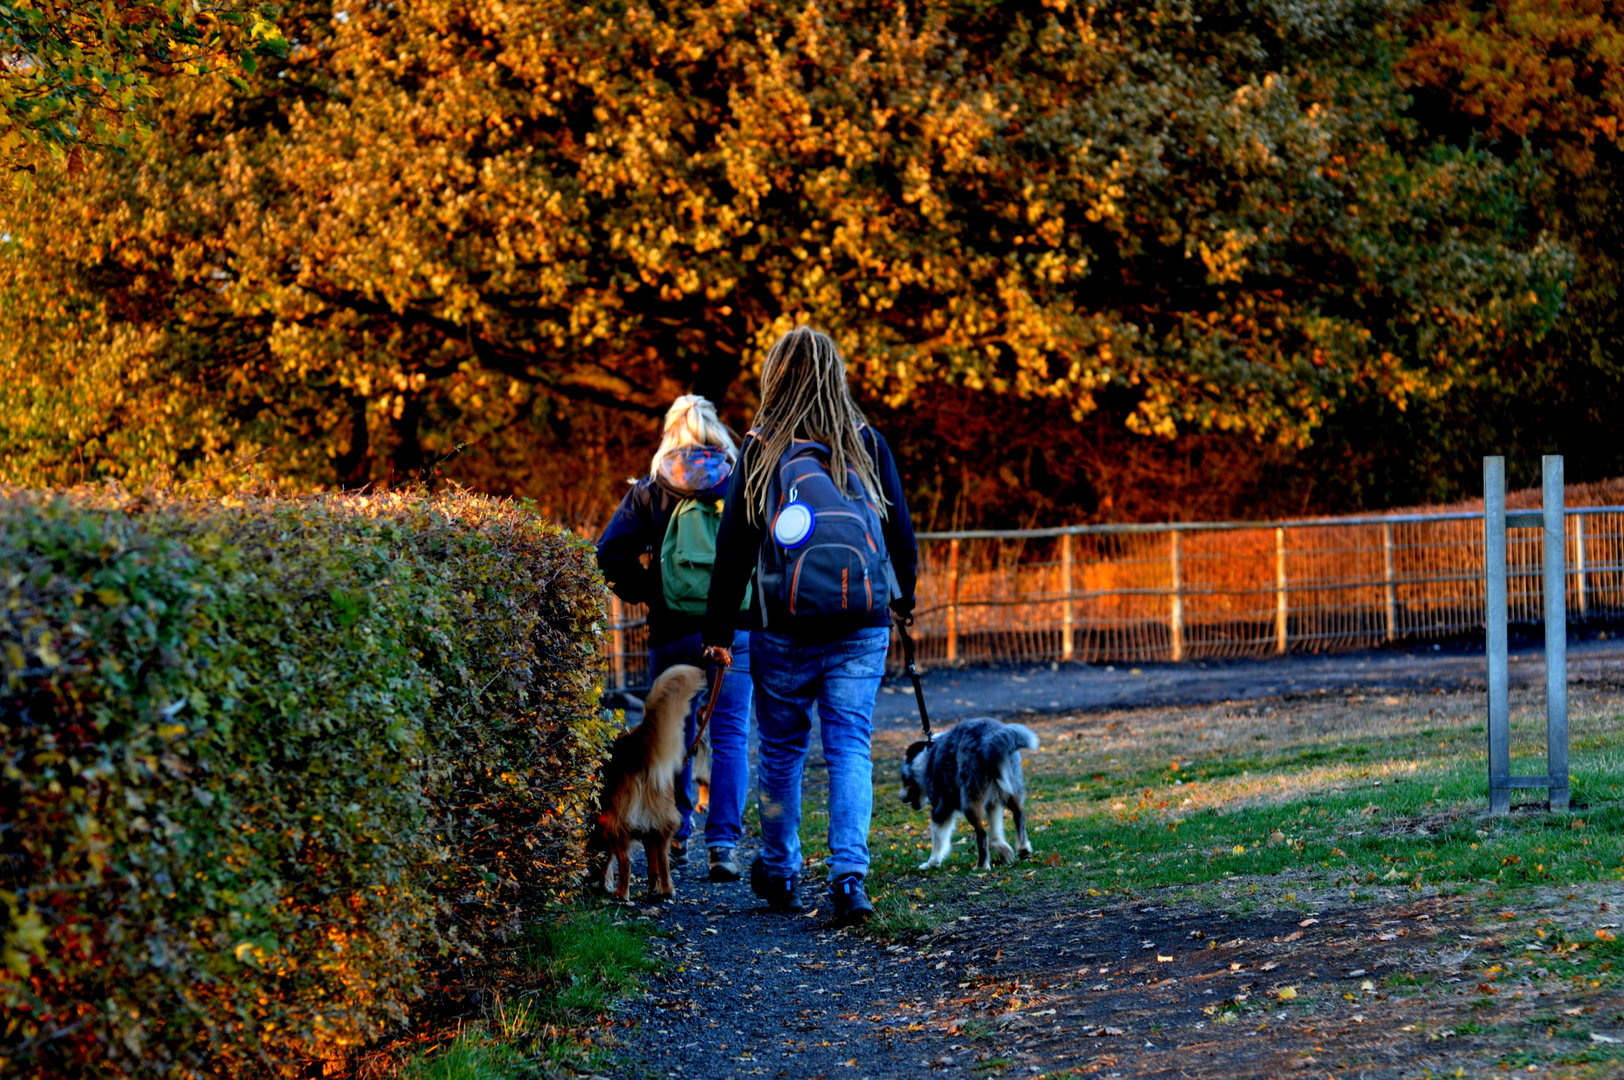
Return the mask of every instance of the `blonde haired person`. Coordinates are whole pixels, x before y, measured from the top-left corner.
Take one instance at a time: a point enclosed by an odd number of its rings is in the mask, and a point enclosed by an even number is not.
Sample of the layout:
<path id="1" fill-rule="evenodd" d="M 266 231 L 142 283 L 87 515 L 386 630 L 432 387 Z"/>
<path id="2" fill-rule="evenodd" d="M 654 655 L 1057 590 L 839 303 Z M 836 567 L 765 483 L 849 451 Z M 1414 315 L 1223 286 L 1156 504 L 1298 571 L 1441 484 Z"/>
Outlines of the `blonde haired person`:
<path id="1" fill-rule="evenodd" d="M 598 543 L 599 566 L 614 592 L 627 602 L 648 605 L 650 682 L 674 663 L 703 663 L 701 636 L 709 575 L 703 562 L 680 558 L 672 518 L 692 512 L 701 533 L 706 515 L 714 516 L 724 497 L 740 453 L 736 441 L 709 400 L 693 394 L 677 397 L 665 415 L 661 441 L 651 460 L 649 475 L 633 483 Z M 749 615 L 736 602 L 729 642 L 738 676 L 725 680 L 709 728 L 712 746 L 710 805 L 705 826 L 710 881 L 737 881 L 742 875 L 734 853 L 741 836 L 742 813 L 748 790 L 747 736 L 751 704 Z M 692 827 L 692 765 L 685 765 L 679 796 L 684 818 L 671 850 L 676 860 L 685 860 Z M 696 717 L 706 698 L 702 693 L 687 721 L 687 740 L 695 738 Z"/>
<path id="2" fill-rule="evenodd" d="M 828 882 L 836 925 L 858 923 L 874 912 L 862 885 L 870 864 L 867 842 L 872 806 L 872 713 L 888 650 L 891 614 L 909 618 L 914 604 L 916 545 L 898 473 L 885 440 L 867 424 L 849 391 L 845 361 L 829 336 L 804 326 L 782 335 L 763 361 L 760 410 L 742 444 L 721 520 L 703 638 L 709 656 L 727 663 L 734 615 L 755 571 L 750 660 L 757 707 L 762 854 L 751 866 L 751 887 L 776 911 L 799 911 L 801 787 L 815 703 L 829 779 Z"/>

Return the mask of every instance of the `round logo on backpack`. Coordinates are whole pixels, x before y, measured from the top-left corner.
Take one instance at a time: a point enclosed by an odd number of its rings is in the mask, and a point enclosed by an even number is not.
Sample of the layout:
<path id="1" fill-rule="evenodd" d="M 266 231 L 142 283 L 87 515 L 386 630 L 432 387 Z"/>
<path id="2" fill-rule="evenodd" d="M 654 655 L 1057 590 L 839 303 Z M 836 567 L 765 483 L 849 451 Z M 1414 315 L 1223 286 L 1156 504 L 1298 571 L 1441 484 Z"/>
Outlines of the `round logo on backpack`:
<path id="1" fill-rule="evenodd" d="M 773 525 L 773 536 L 775 541 L 786 550 L 792 550 L 804 544 L 811 536 L 815 523 L 815 515 L 811 507 L 799 501 L 791 501 L 780 512 Z"/>

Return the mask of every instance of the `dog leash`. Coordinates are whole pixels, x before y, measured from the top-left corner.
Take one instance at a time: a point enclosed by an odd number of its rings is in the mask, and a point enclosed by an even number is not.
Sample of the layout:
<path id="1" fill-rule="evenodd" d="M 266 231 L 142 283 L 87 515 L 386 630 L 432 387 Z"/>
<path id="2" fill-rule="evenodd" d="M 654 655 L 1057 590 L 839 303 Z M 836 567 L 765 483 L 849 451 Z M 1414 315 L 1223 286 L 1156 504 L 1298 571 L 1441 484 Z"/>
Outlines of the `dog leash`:
<path id="1" fill-rule="evenodd" d="M 907 628 L 912 619 L 911 615 L 897 617 L 897 626 L 900 633 L 904 648 L 905 669 L 912 682 L 920 715 L 921 727 L 927 744 L 933 742 L 933 733 L 929 719 L 920 677 L 915 660 L 915 649 L 914 642 Z"/>
<path id="2" fill-rule="evenodd" d="M 701 743 L 707 726 L 710 721 L 718 700 L 724 673 L 730 665 L 730 660 L 716 662 L 714 680 L 710 688 L 710 693 L 697 725 L 695 738 L 688 748 L 684 764 L 693 759 Z"/>

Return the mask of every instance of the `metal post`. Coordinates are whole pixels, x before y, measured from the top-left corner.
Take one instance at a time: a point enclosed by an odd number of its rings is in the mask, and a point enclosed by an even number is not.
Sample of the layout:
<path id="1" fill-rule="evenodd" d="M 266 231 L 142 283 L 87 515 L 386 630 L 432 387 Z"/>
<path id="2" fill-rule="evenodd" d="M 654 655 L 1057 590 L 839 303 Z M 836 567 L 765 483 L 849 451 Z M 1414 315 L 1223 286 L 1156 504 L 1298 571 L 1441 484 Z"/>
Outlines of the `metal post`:
<path id="1" fill-rule="evenodd" d="M 1383 543 L 1386 620 L 1386 640 L 1391 643 L 1396 640 L 1397 621 L 1396 616 L 1396 590 L 1394 576 L 1394 534 L 1392 522 L 1385 522 L 1383 526 Z"/>
<path id="2" fill-rule="evenodd" d="M 947 611 L 946 661 L 950 665 L 956 664 L 958 652 L 958 593 L 959 589 L 958 572 L 959 540 L 955 538 L 950 541 L 948 568 L 949 600 Z"/>
<path id="3" fill-rule="evenodd" d="M 1549 807 L 1552 812 L 1566 812 L 1569 806 L 1568 727 L 1566 664 L 1566 566 L 1564 461 L 1560 455 L 1545 455 L 1543 459 L 1542 493 L 1544 518 L 1543 547 L 1545 645 L 1547 678 L 1547 775 L 1549 782 Z"/>
<path id="4" fill-rule="evenodd" d="M 1283 656 L 1288 650 L 1288 607 L 1285 528 L 1280 526 L 1276 528 L 1276 651 Z"/>
<path id="5" fill-rule="evenodd" d="M 1069 662 L 1074 659 L 1073 562 L 1073 535 L 1068 533 L 1061 536 L 1062 589 L 1064 596 L 1062 615 L 1062 659 Z"/>
<path id="6" fill-rule="evenodd" d="M 1181 534 L 1177 529 L 1170 531 L 1171 599 L 1170 608 L 1171 658 L 1173 662 L 1181 662 L 1184 658 L 1184 620 L 1182 607 L 1181 542 Z"/>
<path id="7" fill-rule="evenodd" d="M 611 664 L 613 676 L 612 689 L 621 690 L 626 686 L 625 671 L 625 638 L 622 606 L 619 597 L 611 593 L 610 606 L 612 660 Z"/>
<path id="8" fill-rule="evenodd" d="M 1507 813 L 1510 805 L 1508 638 L 1506 521 L 1505 512 L 1505 462 L 1502 456 L 1484 458 L 1485 613 L 1488 702 L 1489 797 L 1491 813 Z"/>
<path id="9" fill-rule="evenodd" d="M 1573 522 L 1574 528 L 1576 558 L 1575 563 L 1577 594 L 1576 598 L 1578 615 L 1581 622 L 1587 618 L 1587 593 L 1584 515 L 1575 513 Z"/>

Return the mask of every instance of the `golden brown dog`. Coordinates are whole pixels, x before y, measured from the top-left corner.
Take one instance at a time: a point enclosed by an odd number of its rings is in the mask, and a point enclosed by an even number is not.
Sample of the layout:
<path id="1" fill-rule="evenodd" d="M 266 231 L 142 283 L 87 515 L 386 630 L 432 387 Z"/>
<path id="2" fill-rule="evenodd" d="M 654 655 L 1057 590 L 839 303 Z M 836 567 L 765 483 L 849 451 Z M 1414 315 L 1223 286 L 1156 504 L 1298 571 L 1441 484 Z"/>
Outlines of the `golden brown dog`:
<path id="1" fill-rule="evenodd" d="M 705 684 L 705 674 L 697 667 L 677 664 L 660 674 L 645 701 L 643 723 L 616 738 L 604 772 L 597 819 L 589 845 L 591 878 L 609 892 L 607 876 L 612 859 L 618 871 L 614 895 L 624 901 L 629 889 L 629 857 L 632 843 L 643 844 L 648 867 L 648 889 L 650 897 L 667 898 L 674 894 L 669 865 L 669 845 L 681 821 L 675 795 L 685 757 L 684 723 L 695 697 Z"/>

